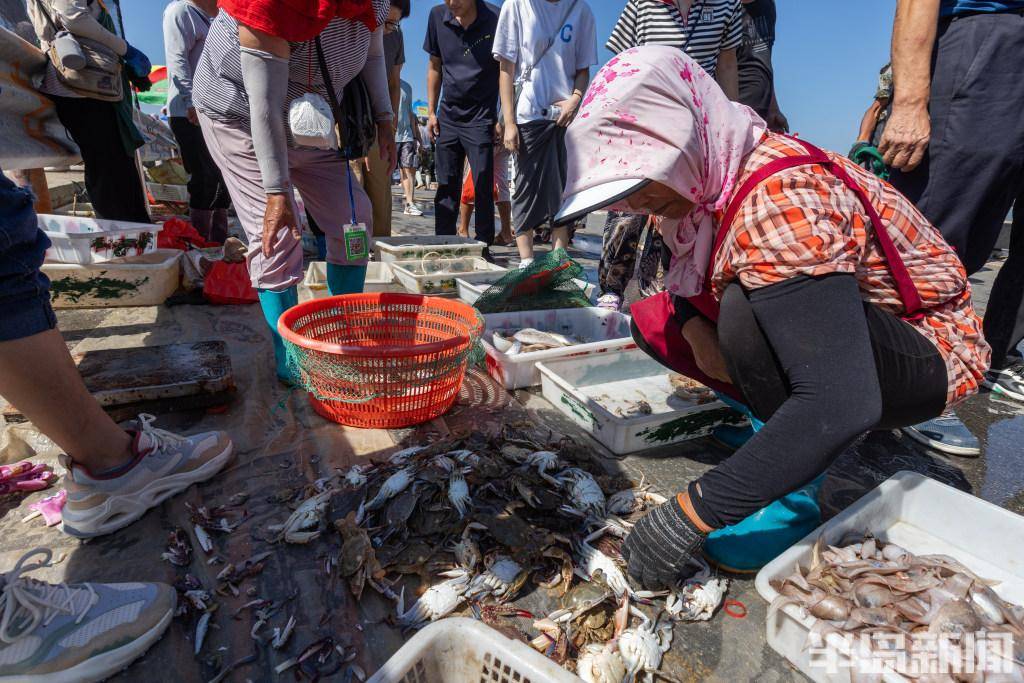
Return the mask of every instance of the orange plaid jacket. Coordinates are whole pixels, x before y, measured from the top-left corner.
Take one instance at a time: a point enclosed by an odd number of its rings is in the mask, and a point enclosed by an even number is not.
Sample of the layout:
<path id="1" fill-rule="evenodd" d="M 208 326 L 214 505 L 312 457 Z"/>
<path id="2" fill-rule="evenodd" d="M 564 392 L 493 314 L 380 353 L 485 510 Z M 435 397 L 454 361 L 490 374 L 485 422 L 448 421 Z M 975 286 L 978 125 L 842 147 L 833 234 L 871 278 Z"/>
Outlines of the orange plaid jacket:
<path id="1" fill-rule="evenodd" d="M 738 279 L 745 288 L 756 289 L 801 275 L 818 276 L 839 272 L 855 275 L 865 300 L 899 316 L 906 312 L 877 240 L 870 237 L 870 221 L 857 197 L 841 181 L 816 164 L 787 169 L 765 180 L 743 201 L 717 255 L 711 277 L 712 289 L 718 298 L 729 282 Z M 970 286 L 963 264 L 935 227 L 904 197 L 890 185 L 841 156 L 829 153 L 863 187 L 886 226 L 922 299 L 924 316 L 909 322 L 938 348 L 948 372 L 947 406 L 951 406 L 977 392 L 990 361 L 990 349 L 983 336 L 981 321 L 973 309 Z M 796 142 L 770 133 L 748 157 L 736 187 L 740 187 L 753 171 L 782 156 L 806 154 L 806 150 Z"/>

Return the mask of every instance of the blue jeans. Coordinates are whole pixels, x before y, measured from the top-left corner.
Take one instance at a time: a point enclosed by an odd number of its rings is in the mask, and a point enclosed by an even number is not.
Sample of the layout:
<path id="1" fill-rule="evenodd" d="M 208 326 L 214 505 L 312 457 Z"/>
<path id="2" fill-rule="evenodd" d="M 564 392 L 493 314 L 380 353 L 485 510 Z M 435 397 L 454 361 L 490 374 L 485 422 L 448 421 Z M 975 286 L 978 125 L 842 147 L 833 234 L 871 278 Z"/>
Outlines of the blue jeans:
<path id="1" fill-rule="evenodd" d="M 0 341 L 10 341 L 35 335 L 56 327 L 56 319 L 50 304 L 49 279 L 39 271 L 51 242 L 38 227 L 31 191 L 18 187 L 0 172 Z"/>

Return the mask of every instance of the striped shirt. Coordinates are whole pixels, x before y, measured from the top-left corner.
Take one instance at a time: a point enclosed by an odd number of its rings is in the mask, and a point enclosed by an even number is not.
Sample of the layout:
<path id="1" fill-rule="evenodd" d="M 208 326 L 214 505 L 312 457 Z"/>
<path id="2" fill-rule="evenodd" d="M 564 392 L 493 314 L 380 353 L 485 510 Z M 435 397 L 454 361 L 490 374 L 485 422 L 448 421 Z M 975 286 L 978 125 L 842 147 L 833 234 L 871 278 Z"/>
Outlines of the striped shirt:
<path id="1" fill-rule="evenodd" d="M 227 123 L 247 123 L 250 116 L 248 98 L 243 85 L 237 21 L 226 12 L 221 11 L 212 23 L 203 52 L 193 78 L 193 98 L 195 106 L 211 119 Z M 371 33 L 362 22 L 335 17 L 319 35 L 336 95 L 340 98 L 345 86 L 362 71 L 366 64 L 371 42 Z M 314 40 L 291 44 L 289 63 L 289 85 L 285 110 L 292 100 L 304 96 L 311 88 L 328 100 L 328 93 L 321 74 Z M 378 22 L 382 26 L 390 8 L 390 0 L 373 0 Z M 375 93 L 376 79 L 365 79 L 374 103 L 375 113 L 381 119 L 377 105 L 382 93 Z M 383 99 L 390 102 L 385 79 Z M 390 103 L 385 110 L 390 117 Z M 383 53 L 380 57 L 383 71 Z"/>
<path id="2" fill-rule="evenodd" d="M 665 45 L 679 48 L 696 61 L 710 75 L 715 76 L 718 57 L 721 51 L 739 48 L 743 39 L 743 12 L 740 0 L 692 0 L 685 23 L 674 0 L 628 0 L 626 5 L 605 47 L 616 54 L 631 48 L 646 45 Z"/>
<path id="3" fill-rule="evenodd" d="M 848 273 L 856 276 L 864 300 L 898 316 L 906 312 L 878 240 L 872 236 L 871 223 L 856 195 L 837 178 L 818 165 L 805 165 L 781 171 L 760 184 L 742 203 L 715 261 L 711 282 L 714 293 L 720 297 L 727 284 L 738 279 L 745 288 L 757 289 L 802 275 L 815 277 L 835 273 Z M 888 184 L 843 157 L 829 153 L 864 190 L 890 233 L 921 299 L 923 317 L 907 321 L 936 346 L 946 365 L 948 380 L 947 405 L 953 405 L 976 393 L 989 363 L 990 351 L 971 301 L 971 288 L 963 265 L 941 235 L 909 201 Z M 748 157 L 735 186 L 740 187 L 752 173 L 775 159 L 807 153 L 805 149 L 794 141 L 771 133 Z"/>

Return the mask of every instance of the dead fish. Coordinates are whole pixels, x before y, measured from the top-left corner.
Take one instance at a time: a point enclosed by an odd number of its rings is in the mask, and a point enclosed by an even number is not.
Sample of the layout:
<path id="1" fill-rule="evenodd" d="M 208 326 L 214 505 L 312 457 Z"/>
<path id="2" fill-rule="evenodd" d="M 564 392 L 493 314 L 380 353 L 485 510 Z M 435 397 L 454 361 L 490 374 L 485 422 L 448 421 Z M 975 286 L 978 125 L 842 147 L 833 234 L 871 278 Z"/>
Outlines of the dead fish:
<path id="1" fill-rule="evenodd" d="M 518 331 L 513 335 L 513 339 L 520 342 L 524 345 L 539 346 L 547 348 L 555 348 L 572 346 L 578 344 L 578 341 L 558 333 L 541 331 L 533 328 L 525 328 Z"/>
<path id="2" fill-rule="evenodd" d="M 194 640 L 194 655 L 198 655 L 202 648 L 208 629 L 209 624 L 211 617 L 211 612 L 204 612 L 197 623 Z"/>

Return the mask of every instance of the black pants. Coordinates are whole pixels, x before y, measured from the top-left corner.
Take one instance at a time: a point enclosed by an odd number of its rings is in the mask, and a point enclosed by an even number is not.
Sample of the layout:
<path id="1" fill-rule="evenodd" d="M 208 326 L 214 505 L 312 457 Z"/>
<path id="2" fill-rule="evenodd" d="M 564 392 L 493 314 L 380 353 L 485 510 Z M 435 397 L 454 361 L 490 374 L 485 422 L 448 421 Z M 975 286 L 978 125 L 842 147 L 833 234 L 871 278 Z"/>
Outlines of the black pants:
<path id="1" fill-rule="evenodd" d="M 492 246 L 495 235 L 494 210 L 494 127 L 489 125 L 460 127 L 441 121 L 441 132 L 435 144 L 435 164 L 438 186 L 435 199 L 435 234 L 440 235 L 455 235 L 461 196 L 465 159 L 469 160 L 475 188 L 475 221 L 476 239 Z"/>
<path id="2" fill-rule="evenodd" d="M 730 374 L 754 414 L 767 423 L 740 450 L 689 486 L 690 497 L 700 518 L 715 529 L 736 523 L 775 500 L 804 485 L 820 475 L 849 444 L 866 431 L 907 426 L 939 415 L 944 408 L 948 385 L 945 365 L 935 346 L 909 324 L 863 301 L 853 275 L 840 274 L 817 278 L 800 277 L 747 293 L 735 282 L 723 295 L 718 326 L 719 343 Z"/>
<path id="3" fill-rule="evenodd" d="M 210 155 L 199 126 L 194 125 L 185 117 L 169 117 L 170 126 L 179 147 L 185 169 L 190 175 L 188 186 L 190 208 L 203 210 L 226 209 L 230 204 L 230 198 L 219 169 Z"/>
<path id="4" fill-rule="evenodd" d="M 1024 207 L 1024 132 L 1024 80 L 1020 74 L 1021 56 L 1024 52 L 1024 13 L 996 13 L 971 15 L 941 22 L 933 57 L 933 74 L 929 106 L 932 133 L 927 154 L 921 165 L 909 173 L 894 172 L 891 182 L 921 210 L 957 251 L 970 275 L 981 269 L 989 259 L 1011 206 L 1016 198 L 1019 215 Z M 992 330 L 993 367 L 1002 367 L 1024 333 L 1024 308 L 1020 304 L 1024 291 L 1024 276 L 1021 272 L 1023 240 L 1018 237 L 1011 258 L 992 293 L 985 321 L 986 336 Z"/>
<path id="5" fill-rule="evenodd" d="M 59 119 L 80 149 L 85 168 L 85 182 L 91 203 L 98 217 L 108 219 L 145 223 L 151 222 L 147 209 L 147 200 L 143 190 L 135 157 L 126 152 L 122 143 L 113 103 L 86 98 L 52 97 Z"/>

